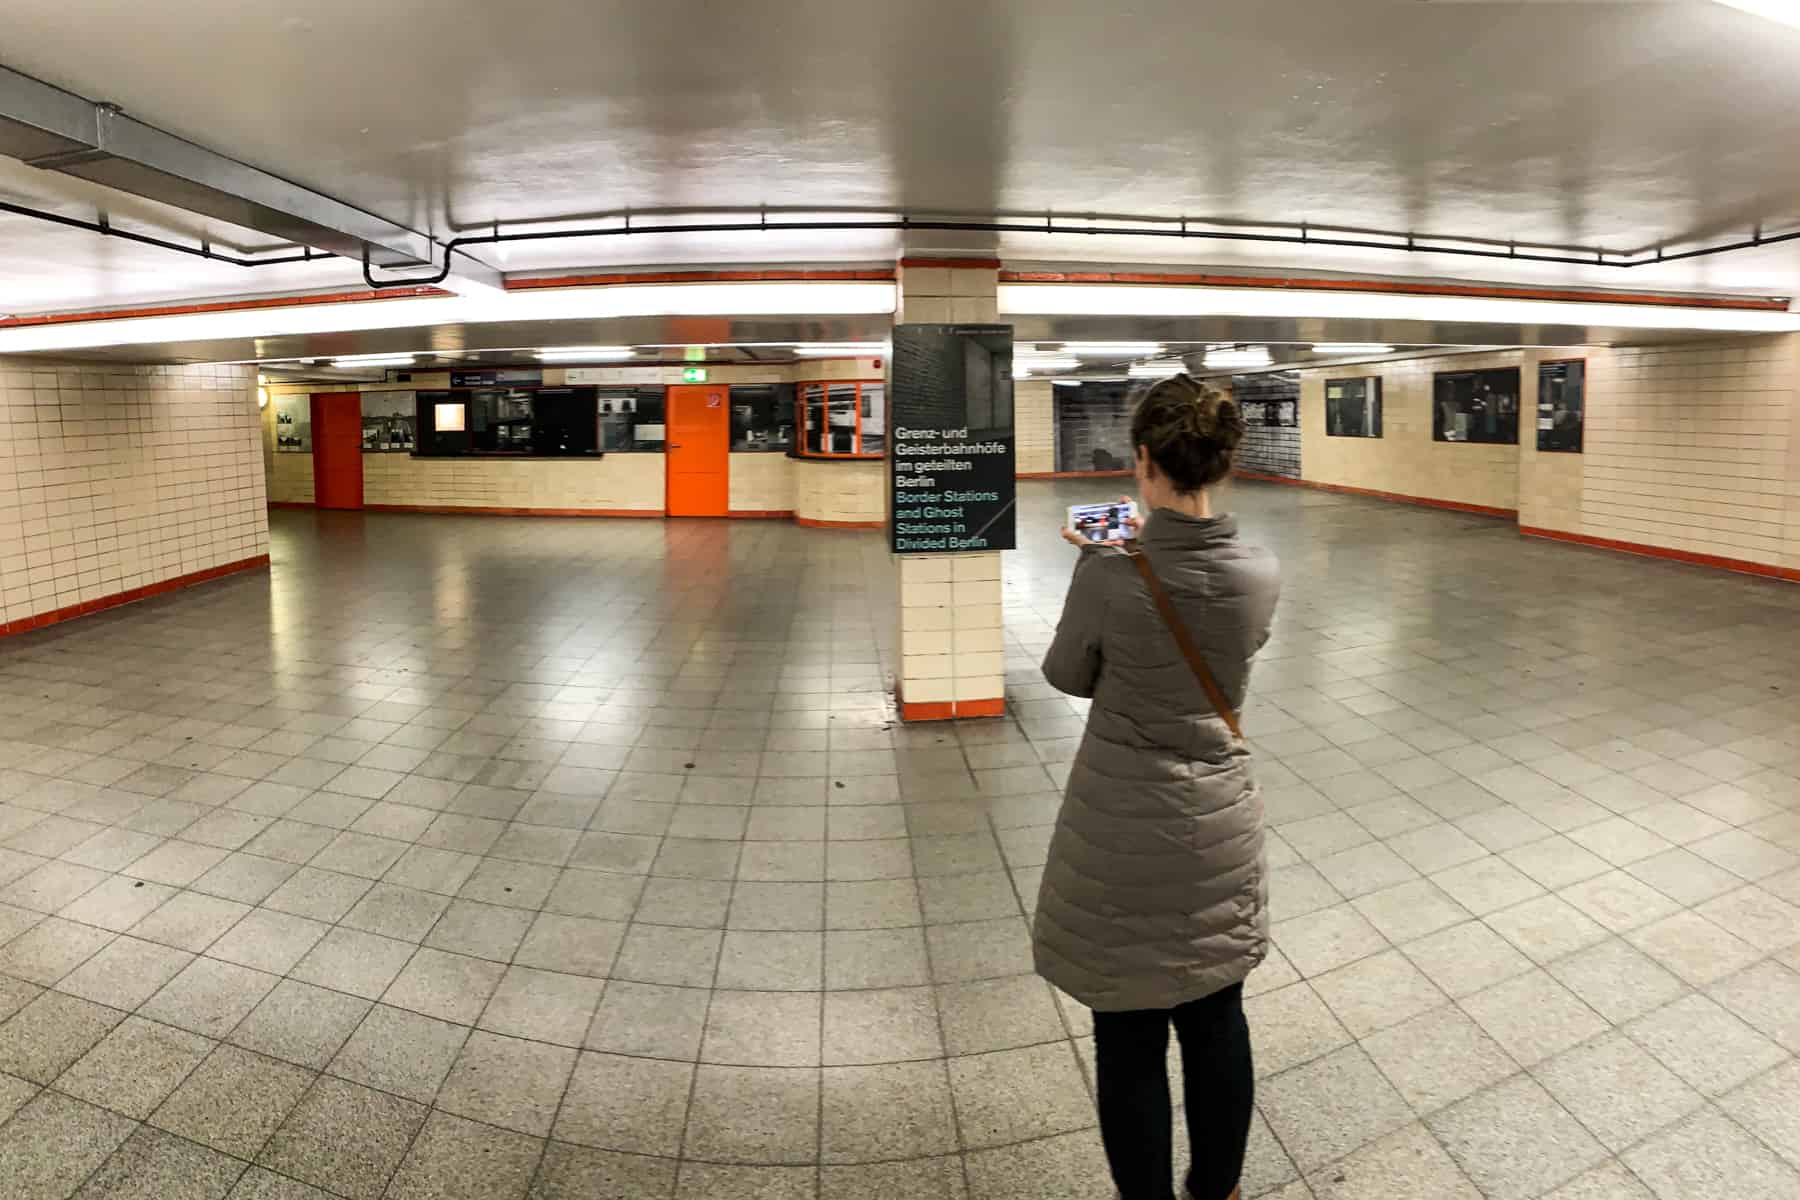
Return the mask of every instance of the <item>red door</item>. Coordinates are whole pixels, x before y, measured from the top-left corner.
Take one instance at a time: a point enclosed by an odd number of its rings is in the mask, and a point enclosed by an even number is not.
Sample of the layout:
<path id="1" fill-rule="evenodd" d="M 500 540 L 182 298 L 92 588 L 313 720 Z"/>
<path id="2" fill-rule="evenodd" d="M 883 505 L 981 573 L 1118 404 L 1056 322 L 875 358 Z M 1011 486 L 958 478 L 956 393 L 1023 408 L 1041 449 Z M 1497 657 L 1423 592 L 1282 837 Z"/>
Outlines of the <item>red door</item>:
<path id="1" fill-rule="evenodd" d="M 310 397 L 313 450 L 315 503 L 318 508 L 360 510 L 363 506 L 362 436 L 360 395 L 354 392 L 315 394 Z"/>
<path id="2" fill-rule="evenodd" d="M 666 512 L 671 516 L 726 517 L 729 507 L 729 453 L 730 425 L 729 388 L 723 384 L 670 386 L 667 390 L 666 439 Z"/>

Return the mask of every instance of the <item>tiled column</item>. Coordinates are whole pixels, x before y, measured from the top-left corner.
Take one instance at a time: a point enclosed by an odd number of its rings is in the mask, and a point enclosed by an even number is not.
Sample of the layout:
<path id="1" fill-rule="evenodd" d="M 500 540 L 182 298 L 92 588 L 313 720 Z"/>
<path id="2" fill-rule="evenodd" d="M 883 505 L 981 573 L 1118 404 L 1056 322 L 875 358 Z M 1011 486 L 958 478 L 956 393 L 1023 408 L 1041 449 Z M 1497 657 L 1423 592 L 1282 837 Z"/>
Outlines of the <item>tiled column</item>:
<path id="1" fill-rule="evenodd" d="M 895 556 L 901 597 L 896 686 L 902 718 L 908 721 L 1000 716 L 1004 711 L 1004 691 L 1001 551 L 987 553 Z M 900 306 L 895 318 L 898 323 L 993 323 L 997 318 L 998 260 L 908 258 L 899 263 Z"/>

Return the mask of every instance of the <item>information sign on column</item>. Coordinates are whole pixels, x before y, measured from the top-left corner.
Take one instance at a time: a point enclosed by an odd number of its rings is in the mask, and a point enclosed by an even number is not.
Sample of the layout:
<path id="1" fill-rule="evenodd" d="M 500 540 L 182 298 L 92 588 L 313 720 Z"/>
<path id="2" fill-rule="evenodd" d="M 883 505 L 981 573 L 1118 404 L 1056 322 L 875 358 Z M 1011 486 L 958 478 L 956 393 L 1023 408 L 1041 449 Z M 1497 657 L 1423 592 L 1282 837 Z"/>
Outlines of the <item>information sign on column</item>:
<path id="1" fill-rule="evenodd" d="M 910 324 L 895 327 L 890 361 L 889 530 L 894 553 L 942 553 L 1004 550 L 1016 548 L 1015 441 L 1011 326 Z"/>

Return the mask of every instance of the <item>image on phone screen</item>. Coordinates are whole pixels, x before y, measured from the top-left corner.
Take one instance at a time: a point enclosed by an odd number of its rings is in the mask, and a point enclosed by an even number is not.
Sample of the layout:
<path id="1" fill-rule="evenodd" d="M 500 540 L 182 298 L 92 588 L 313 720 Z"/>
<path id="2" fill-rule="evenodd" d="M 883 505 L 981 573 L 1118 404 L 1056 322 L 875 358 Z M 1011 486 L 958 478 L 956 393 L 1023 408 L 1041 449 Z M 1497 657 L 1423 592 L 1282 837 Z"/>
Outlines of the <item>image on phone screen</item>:
<path id="1" fill-rule="evenodd" d="M 1067 527 L 1086 540 L 1097 543 L 1128 538 L 1133 534 L 1129 522 L 1137 517 L 1135 503 L 1122 501 L 1108 503 L 1070 506 L 1068 510 Z"/>

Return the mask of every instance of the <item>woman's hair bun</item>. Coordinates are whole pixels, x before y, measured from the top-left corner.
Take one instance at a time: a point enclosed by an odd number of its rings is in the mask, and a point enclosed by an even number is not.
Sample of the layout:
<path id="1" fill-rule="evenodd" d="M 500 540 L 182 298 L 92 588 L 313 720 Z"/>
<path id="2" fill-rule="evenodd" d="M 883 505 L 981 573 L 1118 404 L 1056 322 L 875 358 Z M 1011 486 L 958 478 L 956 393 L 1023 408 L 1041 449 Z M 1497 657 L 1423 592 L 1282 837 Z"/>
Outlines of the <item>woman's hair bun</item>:
<path id="1" fill-rule="evenodd" d="M 1160 472 L 1168 476 L 1179 491 L 1190 492 L 1212 485 L 1230 473 L 1234 454 L 1248 427 L 1241 409 L 1226 391 L 1207 382 L 1197 381 L 1184 373 L 1155 382 L 1141 395 L 1132 419 L 1133 444 L 1143 447 Z"/>

